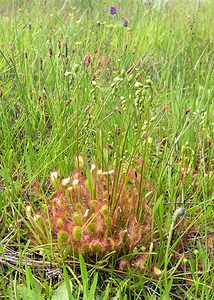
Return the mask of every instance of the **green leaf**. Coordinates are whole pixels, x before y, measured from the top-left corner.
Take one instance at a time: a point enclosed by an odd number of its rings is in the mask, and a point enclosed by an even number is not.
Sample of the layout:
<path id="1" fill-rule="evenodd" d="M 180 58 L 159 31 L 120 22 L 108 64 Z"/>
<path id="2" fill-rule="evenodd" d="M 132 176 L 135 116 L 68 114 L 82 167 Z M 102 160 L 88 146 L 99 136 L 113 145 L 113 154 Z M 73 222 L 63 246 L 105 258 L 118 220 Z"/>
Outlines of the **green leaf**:
<path id="1" fill-rule="evenodd" d="M 88 275 L 86 265 L 84 261 L 83 257 L 81 253 L 79 253 L 79 259 L 80 263 L 81 275 L 83 283 L 83 289 L 84 299 L 87 299 L 88 291 Z"/>
<path id="2" fill-rule="evenodd" d="M 110 287 L 109 282 L 106 288 L 105 292 L 102 298 L 102 300 L 108 300 L 109 298 L 109 293 Z"/>
<path id="3" fill-rule="evenodd" d="M 96 273 L 93 279 L 93 280 L 89 294 L 88 299 L 89 300 L 94 300 L 95 298 L 95 294 L 97 285 L 98 277 L 98 273 Z"/>
<path id="4" fill-rule="evenodd" d="M 71 281 L 70 281 L 66 267 L 63 267 L 63 271 L 66 287 L 67 291 L 69 298 L 69 299 L 73 299 L 72 292 L 72 288 Z"/>
<path id="5" fill-rule="evenodd" d="M 33 290 L 32 290 L 28 287 L 26 285 L 20 284 L 22 285 L 18 285 L 17 288 L 18 291 L 23 300 L 42 300 L 43 298 Z"/>
<path id="6" fill-rule="evenodd" d="M 67 287 L 67 282 L 64 282 L 59 285 L 59 286 L 55 291 L 51 299 L 52 300 L 74 300 L 73 296 L 68 292 Z M 70 287 L 71 292 L 73 287 L 72 284 L 72 283 L 69 279 Z"/>

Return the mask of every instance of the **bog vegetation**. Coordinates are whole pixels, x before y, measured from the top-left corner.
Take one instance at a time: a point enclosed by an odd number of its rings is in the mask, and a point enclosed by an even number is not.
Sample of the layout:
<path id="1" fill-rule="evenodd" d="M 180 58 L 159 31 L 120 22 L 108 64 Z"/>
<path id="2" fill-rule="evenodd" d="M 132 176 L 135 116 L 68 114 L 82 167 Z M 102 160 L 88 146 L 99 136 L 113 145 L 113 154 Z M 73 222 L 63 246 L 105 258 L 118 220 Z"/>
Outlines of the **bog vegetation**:
<path id="1" fill-rule="evenodd" d="M 165 3 L 161 1 L 119 0 L 114 3 L 107 1 L 41 1 L 2 1 L 0 8 L 0 223 L 1 236 L 0 247 L 0 298 L 5 299 L 165 299 L 213 299 L 213 233 L 213 149 L 213 67 L 214 1 L 174 1 Z"/>

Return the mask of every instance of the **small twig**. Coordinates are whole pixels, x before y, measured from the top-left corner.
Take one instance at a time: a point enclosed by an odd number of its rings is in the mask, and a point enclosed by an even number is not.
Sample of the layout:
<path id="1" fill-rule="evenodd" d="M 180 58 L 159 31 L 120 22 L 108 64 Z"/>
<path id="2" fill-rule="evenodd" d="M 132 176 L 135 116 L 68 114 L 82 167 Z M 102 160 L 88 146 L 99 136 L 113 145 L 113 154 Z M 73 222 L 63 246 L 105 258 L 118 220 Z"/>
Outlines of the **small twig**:
<path id="1" fill-rule="evenodd" d="M 46 277 L 49 278 L 53 277 L 59 274 L 61 269 L 54 264 L 53 263 L 40 260 L 36 260 L 32 258 L 27 257 L 25 258 L 21 258 L 19 254 L 19 252 L 17 252 L 12 249 L 8 249 L 3 253 L 4 254 L 0 253 L 0 262 L 1 264 L 5 264 L 10 267 L 20 271 L 19 267 L 18 269 L 17 266 L 18 264 L 22 263 L 23 265 L 32 266 L 44 271 L 45 271 Z"/>

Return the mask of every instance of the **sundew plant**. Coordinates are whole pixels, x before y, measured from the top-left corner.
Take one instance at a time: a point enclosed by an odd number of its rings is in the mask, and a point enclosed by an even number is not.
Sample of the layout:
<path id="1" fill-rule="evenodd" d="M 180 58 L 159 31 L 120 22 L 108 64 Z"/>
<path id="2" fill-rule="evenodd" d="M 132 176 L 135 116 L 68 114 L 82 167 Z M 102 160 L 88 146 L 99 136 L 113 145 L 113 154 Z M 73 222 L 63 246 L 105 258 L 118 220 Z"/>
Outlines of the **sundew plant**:
<path id="1" fill-rule="evenodd" d="M 99 1 L 25 0 L 13 1 L 0 0 L 0 228 L 1 232 L 0 249 L 0 299 L 164 299 L 213 299 L 214 248 L 213 195 L 213 104 L 214 88 L 213 71 L 214 1 L 173 1 L 137 0 Z"/>

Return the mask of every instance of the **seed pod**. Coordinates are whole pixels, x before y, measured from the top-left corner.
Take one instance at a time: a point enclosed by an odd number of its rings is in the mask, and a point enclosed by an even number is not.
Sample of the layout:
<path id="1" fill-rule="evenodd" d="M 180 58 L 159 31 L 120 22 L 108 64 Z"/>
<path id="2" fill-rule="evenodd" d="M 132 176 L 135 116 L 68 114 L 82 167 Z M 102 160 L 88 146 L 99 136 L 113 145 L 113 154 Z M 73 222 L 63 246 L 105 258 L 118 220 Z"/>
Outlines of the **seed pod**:
<path id="1" fill-rule="evenodd" d="M 126 72 L 125 69 L 122 69 L 121 72 L 121 76 L 124 77 Z"/>
<path id="2" fill-rule="evenodd" d="M 61 49 L 61 42 L 59 38 L 58 41 L 58 48 Z"/>
<path id="3" fill-rule="evenodd" d="M 11 51 L 14 51 L 14 44 L 11 42 L 10 41 L 9 47 Z"/>
<path id="4" fill-rule="evenodd" d="M 146 80 L 146 84 L 150 86 L 152 83 L 151 79 L 149 78 Z"/>
<path id="5" fill-rule="evenodd" d="M 128 83 L 131 83 L 132 79 L 133 81 L 134 75 L 133 73 L 129 75 L 128 79 Z"/>
<path id="6" fill-rule="evenodd" d="M 139 88 L 135 93 L 136 98 L 141 92 L 141 90 Z"/>
<path id="7" fill-rule="evenodd" d="M 49 55 L 51 58 L 53 54 L 53 50 L 52 47 L 49 47 Z"/>
<path id="8" fill-rule="evenodd" d="M 75 73 L 77 72 L 79 68 L 79 64 L 74 64 L 73 68 Z"/>
<path id="9" fill-rule="evenodd" d="M 147 91 L 148 90 L 144 89 L 142 91 L 142 96 L 146 96 L 147 95 Z"/>
<path id="10" fill-rule="evenodd" d="M 155 265 L 152 270 L 155 277 L 160 277 L 162 273 L 162 272 L 159 268 L 158 269 Z"/>

